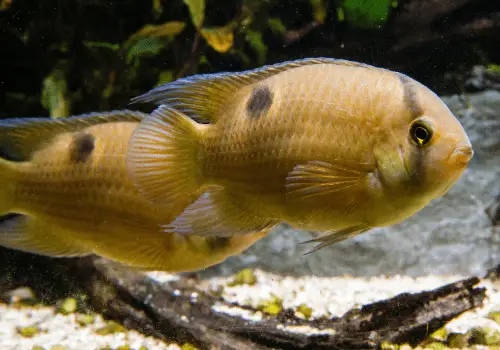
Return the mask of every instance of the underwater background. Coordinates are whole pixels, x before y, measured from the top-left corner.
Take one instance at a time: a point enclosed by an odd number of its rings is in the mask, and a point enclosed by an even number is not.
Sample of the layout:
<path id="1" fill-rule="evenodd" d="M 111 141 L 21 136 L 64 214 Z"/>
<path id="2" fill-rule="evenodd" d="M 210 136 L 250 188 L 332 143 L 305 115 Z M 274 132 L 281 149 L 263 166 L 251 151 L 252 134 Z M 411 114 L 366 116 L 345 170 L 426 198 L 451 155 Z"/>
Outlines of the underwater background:
<path id="1" fill-rule="evenodd" d="M 467 131 L 476 153 L 463 177 L 447 194 L 404 222 L 387 228 L 378 229 L 306 256 L 301 255 L 307 249 L 298 244 L 311 236 L 283 224 L 242 254 L 229 258 L 226 262 L 196 273 L 198 278 L 204 278 L 207 289 L 239 280 L 225 299 L 279 314 L 289 308 L 320 317 L 345 312 L 351 307 L 393 296 L 401 292 L 429 289 L 472 275 L 482 276 L 500 261 L 500 2 L 489 0 L 364 0 L 242 0 L 238 1 L 162 0 L 135 1 L 131 0 L 46 0 L 42 1 L 0 0 L 0 118 L 43 116 L 61 118 L 77 114 L 127 108 L 150 113 L 151 106 L 129 105 L 130 99 L 158 85 L 194 74 L 246 70 L 274 63 L 308 57 L 329 57 L 357 61 L 405 73 L 435 91 L 451 109 Z M 113 349 L 128 342 L 118 337 L 85 348 L 85 341 L 98 335 L 78 335 L 82 340 L 71 340 L 78 327 L 90 323 L 106 337 L 108 324 L 97 316 L 97 321 L 83 317 L 101 311 L 93 301 L 89 307 L 74 294 L 81 289 L 72 285 L 95 280 L 68 271 L 80 271 L 52 266 L 54 260 L 0 248 L 1 289 L 6 303 L 0 309 L 0 325 L 13 325 L 12 331 L 0 332 L 0 349 L 32 349 L 33 344 L 50 350 L 53 342 L 74 349 L 104 348 L 107 341 Z M 23 299 L 43 301 L 50 306 L 46 311 L 31 311 L 36 319 L 46 319 L 50 315 L 70 314 L 71 321 L 62 318 L 46 328 L 64 333 L 57 341 L 37 340 L 31 320 L 12 311 L 11 289 L 28 286 L 38 294 Z M 467 334 L 460 344 L 467 346 L 500 344 L 500 326 L 491 322 L 500 306 L 495 288 L 489 285 L 491 303 L 478 322 L 463 321 L 471 327 L 453 326 L 446 331 L 451 334 Z M 130 336 L 131 348 L 206 347 L 210 340 L 199 341 L 155 329 L 149 332 L 131 322 L 127 326 L 141 331 Z M 310 286 L 323 286 L 318 277 L 334 278 L 323 287 L 340 293 L 314 294 Z M 346 275 L 357 277 L 375 277 L 356 286 L 338 279 Z M 320 348 L 320 342 L 299 346 L 297 342 L 281 346 L 266 340 L 276 348 Z M 112 312 L 105 316 L 123 322 L 123 314 Z M 140 333 L 151 335 L 164 341 L 142 340 Z M 438 343 L 449 346 L 451 340 L 447 333 Z M 478 334 L 486 325 L 498 333 Z M 304 294 L 301 300 L 290 298 L 291 291 Z M 262 292 L 268 304 L 251 297 Z M 83 316 L 74 316 L 73 300 Z M 76 328 L 60 328 L 72 322 Z M 397 279 L 392 285 L 385 277 Z M 422 282 L 411 277 L 424 276 Z M 346 343 L 338 348 L 353 348 Z M 316 304 L 310 300 L 325 298 Z M 282 285 L 295 285 L 290 290 Z M 389 285 L 387 293 L 381 285 Z"/>

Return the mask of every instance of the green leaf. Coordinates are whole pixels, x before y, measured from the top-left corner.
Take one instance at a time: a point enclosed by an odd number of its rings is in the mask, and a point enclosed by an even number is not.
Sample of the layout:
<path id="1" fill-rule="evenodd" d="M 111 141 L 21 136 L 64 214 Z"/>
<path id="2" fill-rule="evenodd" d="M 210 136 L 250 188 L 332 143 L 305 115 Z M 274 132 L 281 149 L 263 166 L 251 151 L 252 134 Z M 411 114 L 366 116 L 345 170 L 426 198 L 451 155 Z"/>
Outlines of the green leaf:
<path id="1" fill-rule="evenodd" d="M 339 22 L 344 22 L 345 20 L 345 16 L 343 8 L 339 7 L 338 9 L 337 7 L 337 18 Z"/>
<path id="2" fill-rule="evenodd" d="M 155 38 L 159 39 L 166 38 L 170 39 L 182 32 L 185 27 L 186 23 L 181 21 L 170 21 L 172 22 L 167 22 L 160 25 L 146 25 L 136 32 L 129 37 L 125 44 L 126 48 L 130 46 L 135 42 L 141 39 L 146 38 Z"/>
<path id="3" fill-rule="evenodd" d="M 55 70 L 44 79 L 41 96 L 41 102 L 43 107 L 47 109 L 52 117 L 57 118 L 69 116 L 69 102 L 67 99 L 67 87 L 63 72 L 59 70 Z"/>
<path id="4" fill-rule="evenodd" d="M 152 0 L 152 7 L 153 13 L 155 16 L 156 17 L 160 16 L 163 12 L 163 5 L 161 1 L 162 0 Z"/>
<path id="5" fill-rule="evenodd" d="M 192 21 L 192 22 L 197 29 L 200 29 L 202 26 L 204 21 L 205 11 L 205 0 L 184 0 L 184 3 L 188 6 Z"/>
<path id="6" fill-rule="evenodd" d="M 326 17 L 327 11 L 327 5 L 325 0 L 310 0 L 311 5 L 313 9 L 313 17 L 316 21 L 320 23 L 324 23 Z"/>
<path id="7" fill-rule="evenodd" d="M 170 70 L 166 70 L 168 71 L 164 71 L 160 72 L 158 80 L 156 84 L 156 86 L 157 86 L 170 82 L 174 80 L 174 72 Z"/>
<path id="8" fill-rule="evenodd" d="M 224 53 L 228 51 L 232 47 L 234 38 L 232 27 L 224 26 L 226 27 L 222 27 L 202 28 L 201 31 L 201 35 L 213 49 L 219 52 Z"/>
<path id="9" fill-rule="evenodd" d="M 269 18 L 268 21 L 268 25 L 271 30 L 273 33 L 273 34 L 282 36 L 286 32 L 286 28 L 280 18 Z"/>
<path id="10" fill-rule="evenodd" d="M 202 55 L 199 60 L 199 63 L 200 65 L 205 64 L 209 64 L 209 62 L 206 56 L 204 55 Z"/>
<path id="11" fill-rule="evenodd" d="M 105 42 L 87 41 L 83 41 L 83 43 L 85 47 L 94 48 L 104 48 L 109 49 L 113 51 L 117 51 L 121 48 L 120 47 L 118 44 L 114 44 Z"/>
<path id="12" fill-rule="evenodd" d="M 352 0 L 343 0 L 342 5 L 345 15 L 346 20 L 352 25 L 359 28 L 370 29 L 379 28 L 387 21 L 392 4 L 392 0 L 372 0 L 368 1 Z"/>
<path id="13" fill-rule="evenodd" d="M 154 55 L 160 52 L 164 47 L 164 45 L 161 40 L 153 38 L 143 38 L 138 40 L 138 41 L 129 48 L 127 56 L 127 63 L 130 63 L 135 57 L 148 56 Z"/>
<path id="14" fill-rule="evenodd" d="M 488 64 L 486 68 L 487 71 L 492 73 L 496 73 L 496 74 L 500 73 L 500 65 L 496 64 Z"/>
<path id="15" fill-rule="evenodd" d="M 245 38 L 254 51 L 257 53 L 257 60 L 259 65 L 262 65 L 265 61 L 265 60 L 267 53 L 267 47 L 264 43 L 262 39 L 262 34 L 259 32 L 251 30 L 248 30 Z"/>

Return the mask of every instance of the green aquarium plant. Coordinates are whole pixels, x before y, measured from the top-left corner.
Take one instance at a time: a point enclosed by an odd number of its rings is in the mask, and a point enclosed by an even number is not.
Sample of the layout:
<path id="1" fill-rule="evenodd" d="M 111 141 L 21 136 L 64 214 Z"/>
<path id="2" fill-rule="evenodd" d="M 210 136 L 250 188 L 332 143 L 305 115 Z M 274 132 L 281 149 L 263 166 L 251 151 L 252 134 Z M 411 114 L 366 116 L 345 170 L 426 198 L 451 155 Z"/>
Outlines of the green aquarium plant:
<path id="1" fill-rule="evenodd" d="M 338 17 L 339 21 L 347 21 L 351 26 L 362 29 L 377 29 L 382 27 L 388 19 L 392 7 L 397 7 L 398 3 L 391 0 L 342 0 L 339 7 L 337 9 Z"/>

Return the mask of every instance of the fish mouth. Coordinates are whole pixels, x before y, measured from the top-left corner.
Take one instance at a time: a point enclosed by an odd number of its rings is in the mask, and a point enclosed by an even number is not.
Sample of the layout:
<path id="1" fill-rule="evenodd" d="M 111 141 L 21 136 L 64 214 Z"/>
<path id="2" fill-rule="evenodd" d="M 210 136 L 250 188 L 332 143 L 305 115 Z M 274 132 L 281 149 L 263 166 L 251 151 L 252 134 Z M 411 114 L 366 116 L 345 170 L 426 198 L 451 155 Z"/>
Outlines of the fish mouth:
<path id="1" fill-rule="evenodd" d="M 457 147 L 453 150 L 451 155 L 450 158 L 451 162 L 460 167 L 462 167 L 467 166 L 467 165 L 473 156 L 474 152 L 471 146 L 469 145 L 463 145 Z"/>

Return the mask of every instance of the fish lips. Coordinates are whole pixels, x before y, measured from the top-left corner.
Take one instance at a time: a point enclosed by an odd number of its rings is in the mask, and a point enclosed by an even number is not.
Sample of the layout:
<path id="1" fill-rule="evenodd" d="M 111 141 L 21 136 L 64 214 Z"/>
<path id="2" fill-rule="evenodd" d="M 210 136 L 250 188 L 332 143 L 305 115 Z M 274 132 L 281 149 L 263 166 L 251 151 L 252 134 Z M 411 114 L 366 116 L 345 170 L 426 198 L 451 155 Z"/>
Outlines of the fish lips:
<path id="1" fill-rule="evenodd" d="M 451 163 L 459 167 L 466 167 L 472 158 L 474 154 L 474 152 L 471 145 L 463 145 L 455 148 L 452 152 L 449 159 Z"/>

